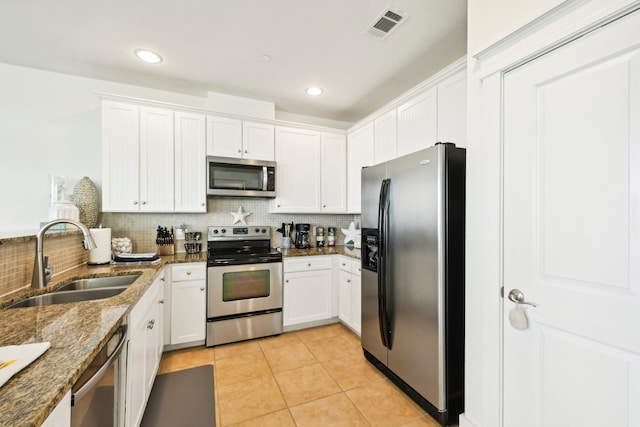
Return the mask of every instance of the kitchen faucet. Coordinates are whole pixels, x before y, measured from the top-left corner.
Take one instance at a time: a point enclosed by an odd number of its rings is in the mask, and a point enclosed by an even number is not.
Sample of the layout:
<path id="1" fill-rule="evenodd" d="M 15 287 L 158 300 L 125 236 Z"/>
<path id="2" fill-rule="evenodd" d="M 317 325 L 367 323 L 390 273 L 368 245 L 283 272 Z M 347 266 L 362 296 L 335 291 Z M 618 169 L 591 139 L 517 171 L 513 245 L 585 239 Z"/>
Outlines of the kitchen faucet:
<path id="1" fill-rule="evenodd" d="M 84 236 L 84 248 L 87 250 L 96 248 L 97 246 L 90 233 L 89 229 L 83 223 L 68 219 L 58 219 L 47 223 L 37 232 L 36 239 L 36 250 L 31 289 L 43 289 L 53 274 L 52 267 L 48 266 L 48 257 L 43 257 L 43 248 L 44 234 L 51 226 L 59 224 L 72 224 L 81 230 Z"/>

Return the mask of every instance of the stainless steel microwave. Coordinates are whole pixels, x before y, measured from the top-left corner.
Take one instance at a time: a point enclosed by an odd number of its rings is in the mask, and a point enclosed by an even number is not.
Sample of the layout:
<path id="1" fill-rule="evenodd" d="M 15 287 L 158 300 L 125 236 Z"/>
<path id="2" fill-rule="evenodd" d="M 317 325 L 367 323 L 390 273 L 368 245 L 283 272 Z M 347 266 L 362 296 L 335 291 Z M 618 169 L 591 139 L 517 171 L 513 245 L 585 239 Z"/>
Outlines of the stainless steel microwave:
<path id="1" fill-rule="evenodd" d="M 270 161 L 207 156 L 207 195 L 222 197 L 245 197 L 274 198 L 276 194 L 275 190 L 276 162 Z"/>

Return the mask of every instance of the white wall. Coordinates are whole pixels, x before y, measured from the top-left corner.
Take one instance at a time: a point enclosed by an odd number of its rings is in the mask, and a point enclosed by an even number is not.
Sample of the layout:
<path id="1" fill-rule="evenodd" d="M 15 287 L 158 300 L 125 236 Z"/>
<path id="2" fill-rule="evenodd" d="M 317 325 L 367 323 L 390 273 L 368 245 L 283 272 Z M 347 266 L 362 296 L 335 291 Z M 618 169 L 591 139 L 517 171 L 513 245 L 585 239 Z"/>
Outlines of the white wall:
<path id="1" fill-rule="evenodd" d="M 468 36 L 467 47 L 469 55 L 473 55 L 502 39 L 546 12 L 568 0 L 468 0 Z"/>
<path id="2" fill-rule="evenodd" d="M 34 231 L 41 221 L 46 221 L 50 198 L 48 175 L 63 175 L 72 181 L 67 187 L 67 193 L 72 194 L 74 182 L 88 175 L 99 187 L 101 179 L 100 101 L 95 92 L 106 92 L 203 108 L 207 99 L 134 86 L 8 65 L 0 63 L 0 232 L 20 230 Z"/>

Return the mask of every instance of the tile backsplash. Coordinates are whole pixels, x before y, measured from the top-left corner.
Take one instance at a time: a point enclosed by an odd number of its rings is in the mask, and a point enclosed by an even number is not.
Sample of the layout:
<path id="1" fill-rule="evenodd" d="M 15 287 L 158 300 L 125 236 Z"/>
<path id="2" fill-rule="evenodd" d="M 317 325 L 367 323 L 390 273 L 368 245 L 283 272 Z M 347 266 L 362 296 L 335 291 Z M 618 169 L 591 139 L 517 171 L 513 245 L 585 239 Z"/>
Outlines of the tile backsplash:
<path id="1" fill-rule="evenodd" d="M 342 245 L 345 238 L 339 228 L 347 228 L 353 220 L 359 227 L 360 215 L 276 214 L 268 213 L 269 200 L 263 199 L 208 198 L 207 213 L 180 214 L 174 213 L 102 213 L 102 227 L 110 227 L 112 238 L 119 237 L 129 237 L 133 244 L 133 252 L 156 252 L 155 240 L 157 226 L 178 228 L 182 224 L 186 224 L 189 230 L 202 232 L 205 240 L 207 226 L 213 225 L 224 226 L 233 226 L 233 213 L 237 213 L 241 206 L 244 213 L 250 213 L 245 219 L 248 225 L 272 226 L 272 247 L 280 247 L 282 235 L 276 231 L 283 222 L 308 223 L 313 227 L 320 226 L 328 227 L 333 226 L 337 228 L 337 235 L 336 244 Z M 312 246 L 316 241 L 311 237 Z M 206 250 L 205 244 L 202 250 Z"/>
<path id="2" fill-rule="evenodd" d="M 27 237 L 13 238 L 0 241 L 0 296 L 30 286 L 32 276 L 35 257 L 36 243 L 35 236 L 25 236 Z M 83 249 L 83 234 L 76 230 L 64 232 L 50 232 L 45 235 L 43 250 L 44 254 L 49 257 L 48 262 L 53 268 L 54 276 L 89 261 L 89 252 Z"/>

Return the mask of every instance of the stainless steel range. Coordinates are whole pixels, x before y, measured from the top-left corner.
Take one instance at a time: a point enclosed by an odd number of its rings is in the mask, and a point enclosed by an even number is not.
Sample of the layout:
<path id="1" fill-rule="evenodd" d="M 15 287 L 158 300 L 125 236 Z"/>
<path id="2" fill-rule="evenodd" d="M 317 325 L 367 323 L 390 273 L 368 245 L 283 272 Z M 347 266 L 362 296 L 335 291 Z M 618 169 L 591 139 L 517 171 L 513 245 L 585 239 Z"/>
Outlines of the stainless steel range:
<path id="1" fill-rule="evenodd" d="M 271 228 L 267 226 L 210 226 L 208 230 L 207 314 L 206 346 L 212 346 L 282 333 L 282 313 L 283 291 L 282 254 L 270 247 Z"/>

